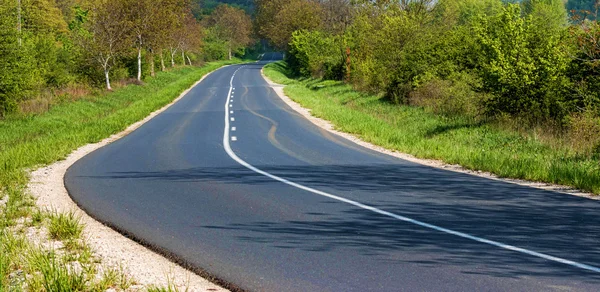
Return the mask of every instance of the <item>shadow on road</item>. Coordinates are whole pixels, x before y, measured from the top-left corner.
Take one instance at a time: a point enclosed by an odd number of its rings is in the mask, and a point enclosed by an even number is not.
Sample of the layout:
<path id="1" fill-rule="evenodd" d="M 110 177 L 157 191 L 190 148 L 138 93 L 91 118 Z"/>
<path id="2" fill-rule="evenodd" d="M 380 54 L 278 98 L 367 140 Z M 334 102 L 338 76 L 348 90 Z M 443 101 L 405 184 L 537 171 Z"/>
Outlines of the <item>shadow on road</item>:
<path id="1" fill-rule="evenodd" d="M 591 265 L 600 266 L 600 227 L 597 221 L 599 202 L 591 200 L 418 165 L 376 164 L 372 165 L 270 166 L 257 166 L 263 170 L 295 182 L 421 221 L 484 238 Z M 470 272 L 505 277 L 520 277 L 524 273 L 531 276 L 568 277 L 600 285 L 600 276 L 595 273 L 502 249 L 420 227 L 347 205 L 346 211 L 329 214 L 307 211 L 305 220 L 281 222 L 251 222 L 226 226 L 201 226 L 203 228 L 244 231 L 244 235 L 237 238 L 243 241 L 272 245 L 282 249 L 297 248 L 315 252 L 328 251 L 343 247 L 355 248 L 360 254 L 377 256 L 386 261 L 413 262 L 431 266 L 458 265 L 471 267 Z M 172 182 L 228 183 L 246 185 L 282 184 L 240 166 L 228 168 L 195 168 L 149 172 L 117 172 L 90 178 L 101 179 L 130 179 L 167 181 Z M 345 204 L 323 198 L 322 204 Z"/>

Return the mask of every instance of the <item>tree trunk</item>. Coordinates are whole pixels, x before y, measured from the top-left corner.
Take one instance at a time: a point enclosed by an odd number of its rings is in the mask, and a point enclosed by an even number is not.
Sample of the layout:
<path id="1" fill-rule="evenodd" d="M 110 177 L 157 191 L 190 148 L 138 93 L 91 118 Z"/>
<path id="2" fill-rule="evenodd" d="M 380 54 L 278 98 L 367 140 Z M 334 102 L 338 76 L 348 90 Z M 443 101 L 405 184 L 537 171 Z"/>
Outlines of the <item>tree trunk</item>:
<path id="1" fill-rule="evenodd" d="M 151 72 L 150 73 L 152 77 L 155 77 L 155 71 L 154 54 L 152 53 L 148 54 L 150 55 L 150 68 Z"/>
<path id="2" fill-rule="evenodd" d="M 141 81 L 142 71 L 142 62 L 141 57 L 142 59 L 141 52 L 142 51 L 141 44 L 139 48 L 138 46 L 137 66 L 138 64 L 137 80 L 140 81 Z"/>
<path id="3" fill-rule="evenodd" d="M 106 68 L 104 70 L 106 82 L 107 90 L 113 91 L 112 90 L 112 88 L 110 82 L 109 74 L 109 70 L 110 69 Z"/>
<path id="4" fill-rule="evenodd" d="M 183 49 L 182 50 L 182 62 L 184 67 L 186 64 L 185 57 L 185 53 Z"/>
<path id="5" fill-rule="evenodd" d="M 161 67 L 161 71 L 165 72 L 164 71 L 166 70 L 165 66 L 164 57 L 164 53 L 162 50 L 160 56 Z"/>
<path id="6" fill-rule="evenodd" d="M 231 47 L 228 47 L 228 60 L 231 60 L 232 58 L 232 52 Z"/>
<path id="7" fill-rule="evenodd" d="M 173 50 L 173 48 L 171 48 L 169 52 L 171 55 L 171 67 L 175 68 L 175 52 L 177 52 L 177 49 Z"/>
<path id="8" fill-rule="evenodd" d="M 186 57 L 190 66 L 192 66 L 192 63 L 189 57 L 189 55 L 186 55 Z"/>

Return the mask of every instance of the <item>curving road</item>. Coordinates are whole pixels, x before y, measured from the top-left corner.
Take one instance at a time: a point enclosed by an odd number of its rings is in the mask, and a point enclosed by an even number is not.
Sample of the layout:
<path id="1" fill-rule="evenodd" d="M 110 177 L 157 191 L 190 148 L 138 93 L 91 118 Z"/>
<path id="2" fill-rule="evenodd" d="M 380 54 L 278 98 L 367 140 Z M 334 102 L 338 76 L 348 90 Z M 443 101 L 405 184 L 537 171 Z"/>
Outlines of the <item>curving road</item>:
<path id="1" fill-rule="evenodd" d="M 68 170 L 64 181 L 72 198 L 91 215 L 142 242 L 242 289 L 256 291 L 416 291 L 515 290 L 528 291 L 567 290 L 600 291 L 600 225 L 598 221 L 600 202 L 423 166 L 374 152 L 316 127 L 284 104 L 261 77 L 260 70 L 266 61 L 251 64 L 225 67 L 213 73 L 170 108 L 127 136 L 84 157 Z M 267 58 L 277 59 L 277 54 L 267 54 Z"/>

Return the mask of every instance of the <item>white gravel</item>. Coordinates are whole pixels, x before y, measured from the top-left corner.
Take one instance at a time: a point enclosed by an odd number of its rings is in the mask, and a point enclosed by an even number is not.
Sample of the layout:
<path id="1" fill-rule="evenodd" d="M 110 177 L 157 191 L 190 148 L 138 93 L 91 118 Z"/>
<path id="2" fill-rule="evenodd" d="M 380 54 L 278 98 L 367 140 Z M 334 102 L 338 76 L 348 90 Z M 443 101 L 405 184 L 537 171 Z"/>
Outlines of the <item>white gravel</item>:
<path id="1" fill-rule="evenodd" d="M 154 112 L 144 119 L 130 126 L 122 132 L 114 135 L 97 143 L 83 146 L 73 152 L 64 160 L 35 170 L 30 173 L 31 178 L 28 187 L 29 192 L 37 199 L 37 204 L 41 209 L 54 210 L 61 212 L 73 211 L 82 218 L 82 222 L 85 226 L 84 233 L 88 243 L 97 257 L 101 258 L 103 266 L 120 268 L 139 285 L 165 287 L 170 283 L 182 291 L 228 291 L 170 261 L 166 258 L 152 251 L 95 220 L 79 208 L 70 198 L 64 185 L 63 178 L 68 168 L 77 161 L 89 153 L 127 135 L 169 107 L 180 99 L 192 88 L 205 78 L 207 74 L 190 88 L 184 92 L 170 104 Z"/>
<path id="2" fill-rule="evenodd" d="M 354 135 L 336 130 L 333 124 L 326 120 L 312 116 L 310 109 L 305 108 L 285 95 L 284 90 L 284 85 L 278 84 L 269 79 L 261 69 L 262 76 L 282 100 L 294 110 L 316 125 L 330 132 L 343 137 L 357 144 L 369 149 L 385 154 L 416 163 L 446 170 L 477 176 L 535 188 L 553 191 L 571 195 L 583 197 L 596 200 L 600 200 L 600 196 L 578 190 L 571 187 L 546 183 L 540 182 L 533 182 L 524 180 L 501 178 L 489 172 L 475 171 L 464 168 L 459 165 L 448 164 L 438 160 L 422 159 L 417 158 L 409 154 L 391 150 L 364 141 Z"/>

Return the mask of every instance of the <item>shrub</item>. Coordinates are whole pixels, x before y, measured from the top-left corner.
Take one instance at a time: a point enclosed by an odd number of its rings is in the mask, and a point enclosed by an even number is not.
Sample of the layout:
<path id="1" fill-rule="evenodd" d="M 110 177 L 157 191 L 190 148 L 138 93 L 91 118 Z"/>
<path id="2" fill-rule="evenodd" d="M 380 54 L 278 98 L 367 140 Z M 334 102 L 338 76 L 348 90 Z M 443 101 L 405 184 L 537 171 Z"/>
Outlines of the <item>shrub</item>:
<path id="1" fill-rule="evenodd" d="M 590 112 L 585 112 L 581 113 L 577 113 L 570 116 L 568 124 L 569 126 L 568 137 L 573 149 L 578 152 L 588 154 L 600 154 L 600 117 Z"/>
<path id="2" fill-rule="evenodd" d="M 344 62 L 340 37 L 330 35 L 320 31 L 314 31 L 301 30 L 293 32 L 292 36 L 288 58 L 288 62 L 290 66 L 297 74 L 307 77 L 311 76 L 320 78 L 323 77 L 330 79 L 341 79 L 344 72 Z"/>
<path id="3" fill-rule="evenodd" d="M 476 118 L 480 116 L 481 112 L 481 104 L 484 99 L 482 93 L 479 93 L 474 90 L 474 83 L 478 82 L 472 75 L 466 74 L 459 74 L 450 80 L 446 80 L 434 79 L 415 89 L 410 95 L 410 104 L 423 107 L 435 113 L 449 117 L 460 116 L 466 116 Z"/>
<path id="4" fill-rule="evenodd" d="M 559 29 L 554 33 L 541 33 L 535 24 L 537 21 L 530 15 L 523 16 L 519 5 L 509 3 L 500 14 L 490 19 L 482 18 L 475 28 L 478 40 L 483 50 L 483 61 L 481 73 L 484 88 L 493 95 L 486 103 L 487 114 L 494 115 L 505 113 L 515 116 L 521 115 L 528 116 L 533 120 L 550 118 L 559 119 L 564 115 L 564 106 L 562 90 L 566 82 L 564 73 L 568 62 L 567 55 L 562 45 L 562 36 Z"/>

